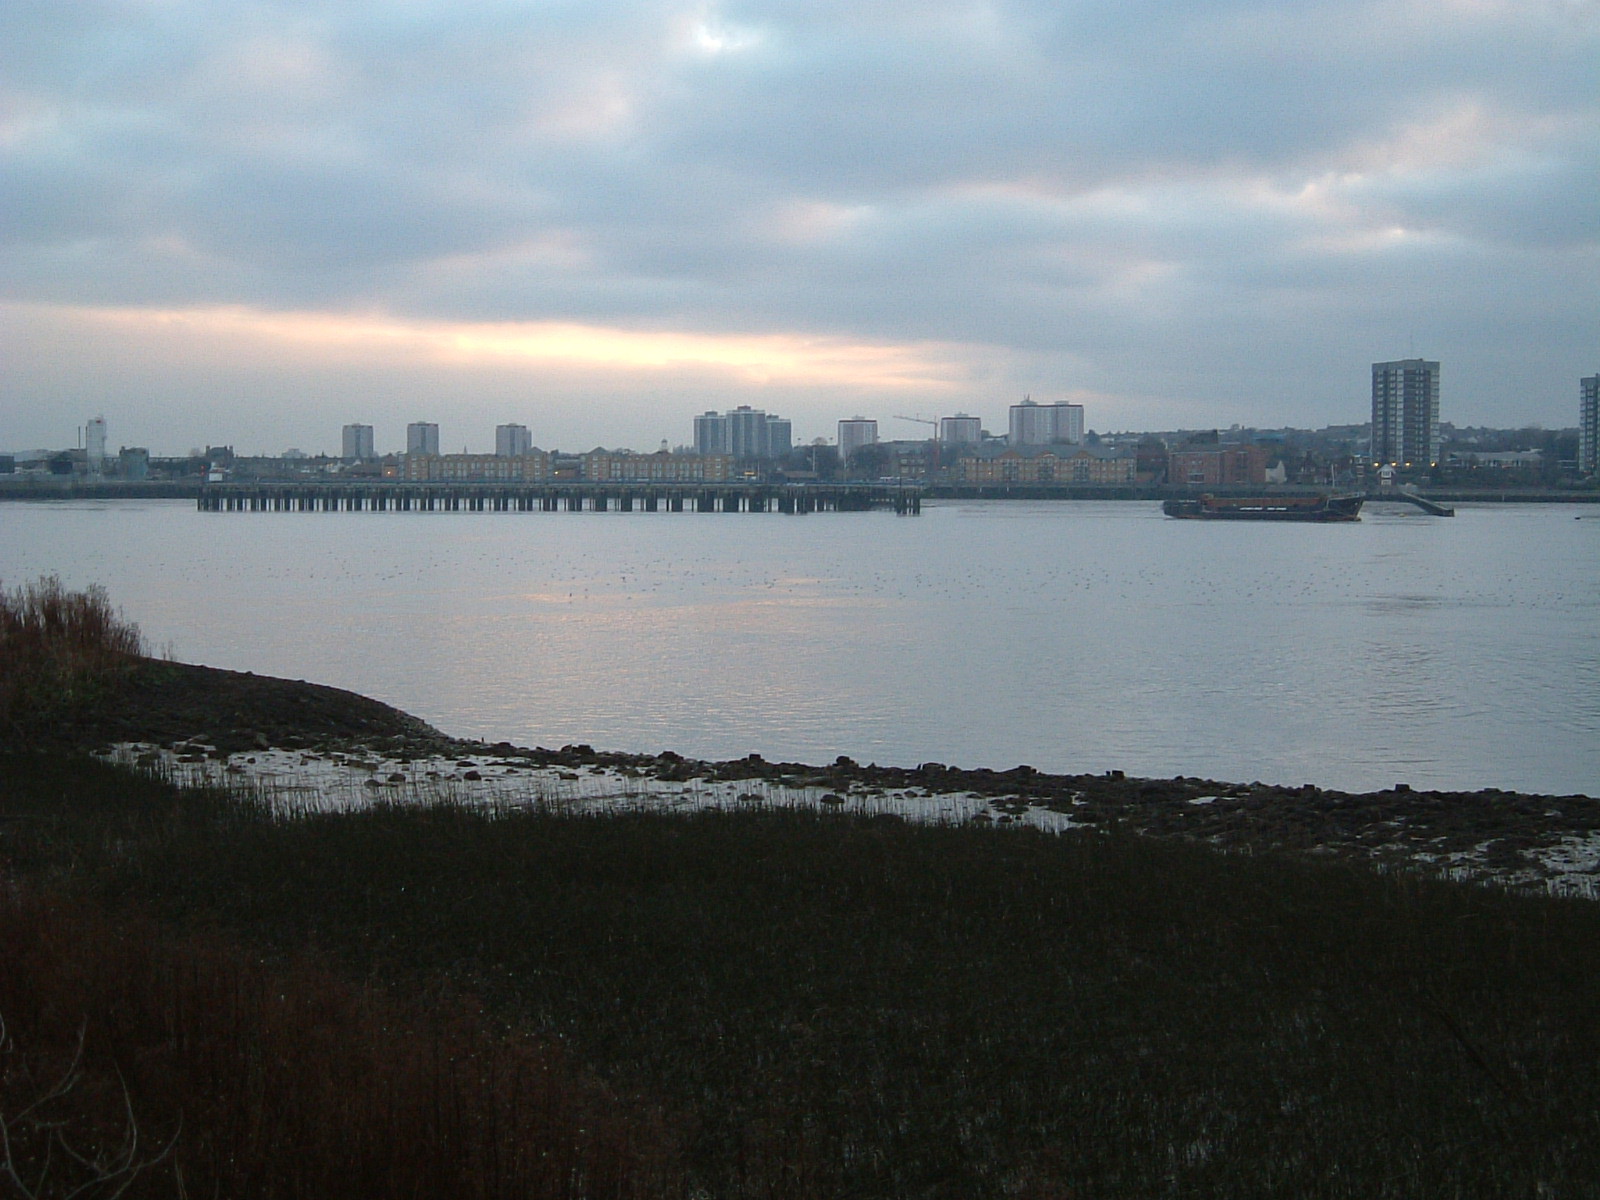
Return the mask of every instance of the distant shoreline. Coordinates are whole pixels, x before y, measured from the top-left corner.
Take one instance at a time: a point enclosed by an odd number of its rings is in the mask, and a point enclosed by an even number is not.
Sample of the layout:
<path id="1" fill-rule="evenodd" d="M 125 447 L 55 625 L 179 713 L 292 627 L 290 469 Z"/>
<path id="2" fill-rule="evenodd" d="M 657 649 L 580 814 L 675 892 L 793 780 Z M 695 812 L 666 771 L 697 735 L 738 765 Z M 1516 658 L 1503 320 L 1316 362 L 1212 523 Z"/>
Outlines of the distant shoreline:
<path id="1" fill-rule="evenodd" d="M 1111 501 L 1152 502 L 1210 492 L 1217 495 L 1246 496 L 1315 492 L 1329 490 L 1300 485 L 1206 487 L 1165 485 L 1074 485 L 1070 486 L 937 484 L 921 487 L 926 500 L 985 501 Z M 197 499 L 207 484 L 199 480 L 64 482 L 38 477 L 0 477 L 0 501 Z M 1423 498 L 1446 503 L 1555 503 L 1600 504 L 1600 490 L 1441 487 L 1416 489 Z M 325 481 L 328 487 L 397 486 L 398 481 L 341 479 Z M 315 486 L 318 481 L 262 480 L 263 485 Z M 1383 491 L 1366 491 L 1369 503 L 1384 503 Z M 227 486 L 252 487 L 257 481 L 230 482 Z M 476 485 L 488 490 L 503 488 L 505 484 L 487 483 Z M 544 485 L 559 491 L 565 483 Z M 579 483 L 574 486 L 593 488 L 595 483 Z M 451 484 L 456 489 L 475 485 Z"/>

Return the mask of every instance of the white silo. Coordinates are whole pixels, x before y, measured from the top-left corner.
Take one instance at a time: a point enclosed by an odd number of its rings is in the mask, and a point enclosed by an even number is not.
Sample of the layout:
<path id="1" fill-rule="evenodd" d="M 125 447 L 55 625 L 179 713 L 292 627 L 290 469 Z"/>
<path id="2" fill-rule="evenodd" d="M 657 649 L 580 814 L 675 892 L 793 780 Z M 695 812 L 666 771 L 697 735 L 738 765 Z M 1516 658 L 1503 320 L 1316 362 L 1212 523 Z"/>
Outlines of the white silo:
<path id="1" fill-rule="evenodd" d="M 88 421 L 85 430 L 85 443 L 87 466 L 90 473 L 97 475 L 103 473 L 106 441 L 106 423 L 104 417 L 97 417 Z"/>

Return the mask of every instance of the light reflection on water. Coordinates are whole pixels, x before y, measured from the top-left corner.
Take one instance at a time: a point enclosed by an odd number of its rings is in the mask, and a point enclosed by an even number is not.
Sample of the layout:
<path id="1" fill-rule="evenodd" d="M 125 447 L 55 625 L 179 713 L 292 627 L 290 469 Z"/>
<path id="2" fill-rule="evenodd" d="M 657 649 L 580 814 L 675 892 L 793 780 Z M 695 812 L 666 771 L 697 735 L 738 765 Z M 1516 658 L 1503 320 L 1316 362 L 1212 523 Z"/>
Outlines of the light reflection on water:
<path id="1" fill-rule="evenodd" d="M 7 583 L 54 571 L 74 586 L 99 581 L 152 638 L 190 661 L 322 681 L 375 695 L 461 735 L 547 746 L 579 741 L 610 748 L 825 761 L 841 753 L 866 761 L 1107 770 L 1366 788 L 1392 785 L 1600 792 L 1600 520 L 1573 521 L 1576 506 L 1463 506 L 1454 521 L 1375 504 L 1356 526 L 1169 522 L 1147 504 L 940 504 L 911 519 L 884 514 L 199 514 L 182 502 L 0 505 L 0 559 Z"/>

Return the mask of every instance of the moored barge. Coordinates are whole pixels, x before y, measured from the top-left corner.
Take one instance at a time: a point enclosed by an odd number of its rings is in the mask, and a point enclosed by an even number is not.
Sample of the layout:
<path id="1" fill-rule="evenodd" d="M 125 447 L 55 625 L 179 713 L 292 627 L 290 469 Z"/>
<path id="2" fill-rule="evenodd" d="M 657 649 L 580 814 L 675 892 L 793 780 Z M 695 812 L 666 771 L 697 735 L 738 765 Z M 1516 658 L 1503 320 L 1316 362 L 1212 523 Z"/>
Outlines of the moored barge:
<path id="1" fill-rule="evenodd" d="M 1362 495 L 1311 494 L 1263 497 L 1257 496 L 1226 497 L 1204 494 L 1195 499 L 1170 499 L 1163 502 L 1163 511 L 1169 518 L 1200 519 L 1285 521 L 1314 522 L 1357 522 L 1364 500 Z"/>

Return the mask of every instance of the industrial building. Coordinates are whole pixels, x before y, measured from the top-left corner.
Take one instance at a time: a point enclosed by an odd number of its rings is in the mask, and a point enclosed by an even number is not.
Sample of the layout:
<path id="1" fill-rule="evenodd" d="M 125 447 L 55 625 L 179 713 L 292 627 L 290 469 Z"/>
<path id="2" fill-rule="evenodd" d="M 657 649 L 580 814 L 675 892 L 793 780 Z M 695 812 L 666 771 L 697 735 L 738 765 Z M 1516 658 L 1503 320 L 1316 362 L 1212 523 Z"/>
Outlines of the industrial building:
<path id="1" fill-rule="evenodd" d="M 106 452 L 106 422 L 103 416 L 88 420 L 85 430 L 85 446 L 88 472 L 94 476 L 100 476 L 104 471 Z"/>

